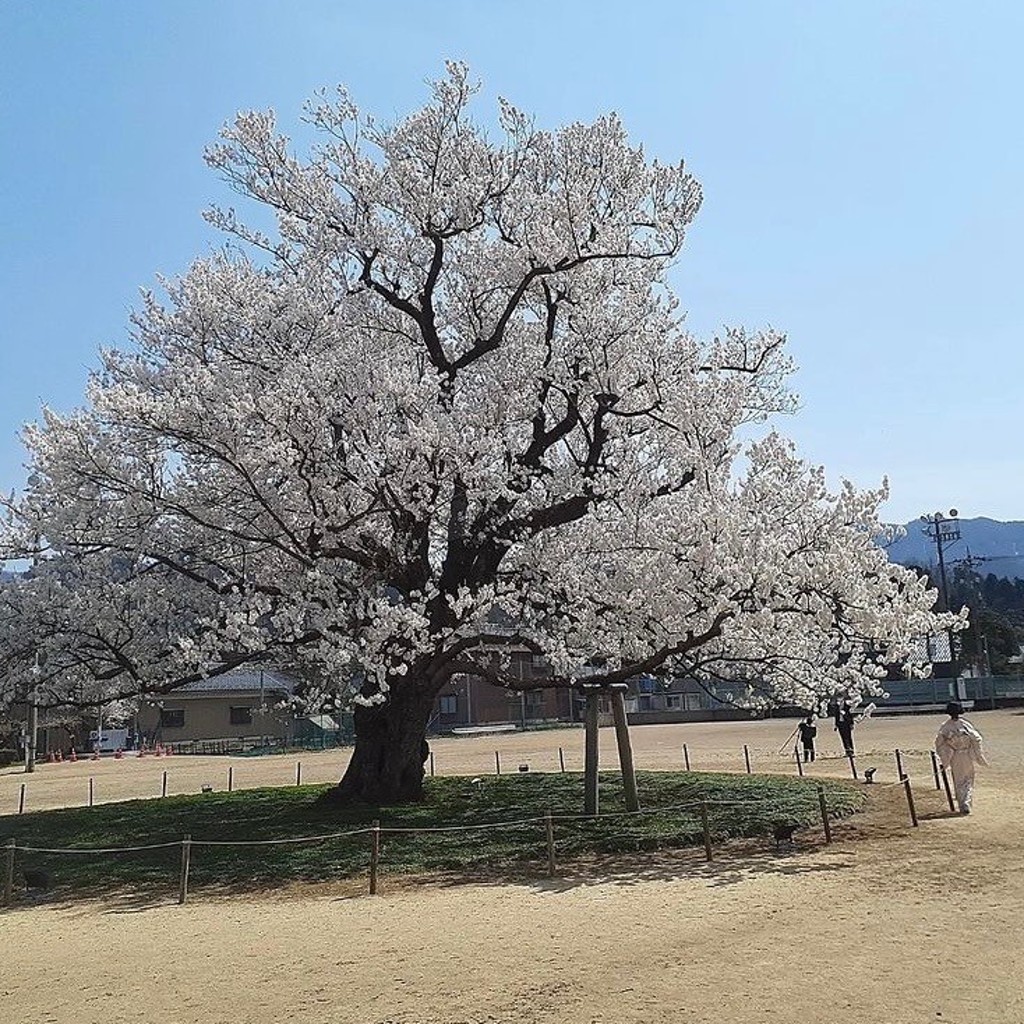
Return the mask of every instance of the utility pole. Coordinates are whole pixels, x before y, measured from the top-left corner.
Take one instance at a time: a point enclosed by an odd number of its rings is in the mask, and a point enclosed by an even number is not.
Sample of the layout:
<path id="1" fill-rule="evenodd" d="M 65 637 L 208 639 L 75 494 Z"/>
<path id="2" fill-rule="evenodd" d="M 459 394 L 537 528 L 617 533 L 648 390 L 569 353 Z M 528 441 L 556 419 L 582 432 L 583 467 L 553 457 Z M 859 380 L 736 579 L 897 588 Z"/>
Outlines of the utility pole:
<path id="1" fill-rule="evenodd" d="M 941 610 L 949 612 L 950 608 L 948 587 L 945 564 L 945 554 L 946 548 L 960 539 L 961 535 L 957 509 L 952 508 L 947 515 L 937 511 L 931 515 L 923 514 L 920 518 L 924 525 L 924 533 L 935 542 L 940 580 L 940 590 Z M 950 629 L 948 636 L 951 666 L 954 680 L 959 676 L 953 634 Z"/>

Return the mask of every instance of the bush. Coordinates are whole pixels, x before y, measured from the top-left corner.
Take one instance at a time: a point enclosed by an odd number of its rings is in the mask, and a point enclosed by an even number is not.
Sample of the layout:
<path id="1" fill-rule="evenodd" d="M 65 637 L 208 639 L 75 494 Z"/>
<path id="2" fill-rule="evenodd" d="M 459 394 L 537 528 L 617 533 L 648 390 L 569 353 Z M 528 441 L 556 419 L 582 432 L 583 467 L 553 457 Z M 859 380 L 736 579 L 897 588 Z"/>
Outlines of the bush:
<path id="1" fill-rule="evenodd" d="M 16 750 L 8 748 L 0 748 L 0 767 L 5 767 L 13 764 L 19 761 L 20 759 Z"/>

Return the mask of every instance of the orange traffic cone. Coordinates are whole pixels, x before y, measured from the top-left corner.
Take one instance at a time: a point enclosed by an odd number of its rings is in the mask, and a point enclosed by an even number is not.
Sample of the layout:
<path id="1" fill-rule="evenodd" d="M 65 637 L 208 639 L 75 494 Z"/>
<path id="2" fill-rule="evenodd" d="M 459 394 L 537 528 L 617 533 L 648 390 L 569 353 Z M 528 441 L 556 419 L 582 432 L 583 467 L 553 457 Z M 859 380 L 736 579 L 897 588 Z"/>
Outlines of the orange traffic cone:
<path id="1" fill-rule="evenodd" d="M 69 756 L 68 760 L 72 762 L 77 762 L 78 759 L 76 751 L 74 747 L 72 747 Z"/>
<path id="2" fill-rule="evenodd" d="M 100 756 L 99 749 L 95 747 L 91 756 L 91 760 L 99 760 Z"/>
<path id="3" fill-rule="evenodd" d="M 121 748 L 117 748 L 114 755 L 114 759 L 123 759 L 123 754 Z"/>
<path id="4" fill-rule="evenodd" d="M 54 752 L 50 751 L 47 756 L 47 763 L 56 763 L 56 757 Z"/>

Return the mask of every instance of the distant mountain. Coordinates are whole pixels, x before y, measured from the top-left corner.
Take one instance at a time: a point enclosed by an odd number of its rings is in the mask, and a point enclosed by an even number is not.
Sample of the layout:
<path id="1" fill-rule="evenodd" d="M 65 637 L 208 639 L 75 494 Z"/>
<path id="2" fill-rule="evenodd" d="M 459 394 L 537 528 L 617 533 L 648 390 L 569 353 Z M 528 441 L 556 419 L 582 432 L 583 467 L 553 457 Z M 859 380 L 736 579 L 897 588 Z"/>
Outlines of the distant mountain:
<path id="1" fill-rule="evenodd" d="M 970 557 L 975 571 L 984 576 L 991 573 L 999 577 L 1024 579 L 1024 521 L 1003 522 L 980 517 L 959 520 L 960 539 L 945 545 L 944 556 L 948 570 Z M 937 566 L 936 543 L 924 533 L 925 524 L 918 519 L 904 525 L 906 534 L 887 548 L 890 560 L 905 565 Z"/>

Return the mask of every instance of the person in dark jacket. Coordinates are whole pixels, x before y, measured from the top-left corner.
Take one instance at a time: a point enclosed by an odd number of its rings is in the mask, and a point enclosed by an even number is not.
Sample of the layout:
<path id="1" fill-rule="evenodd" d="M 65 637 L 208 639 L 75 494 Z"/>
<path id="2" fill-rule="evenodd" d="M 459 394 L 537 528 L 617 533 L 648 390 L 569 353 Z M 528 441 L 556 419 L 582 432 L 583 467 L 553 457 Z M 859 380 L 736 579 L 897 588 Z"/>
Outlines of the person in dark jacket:
<path id="1" fill-rule="evenodd" d="M 844 748 L 844 756 L 849 757 L 854 756 L 853 730 L 855 722 L 852 707 L 848 701 L 843 701 L 842 704 L 836 706 L 834 718 L 836 730 L 839 734 Z"/>
<path id="2" fill-rule="evenodd" d="M 803 762 L 815 762 L 815 739 L 817 731 L 814 721 L 814 715 L 808 715 L 806 719 L 800 722 L 798 727 L 800 739 L 803 750 Z"/>

